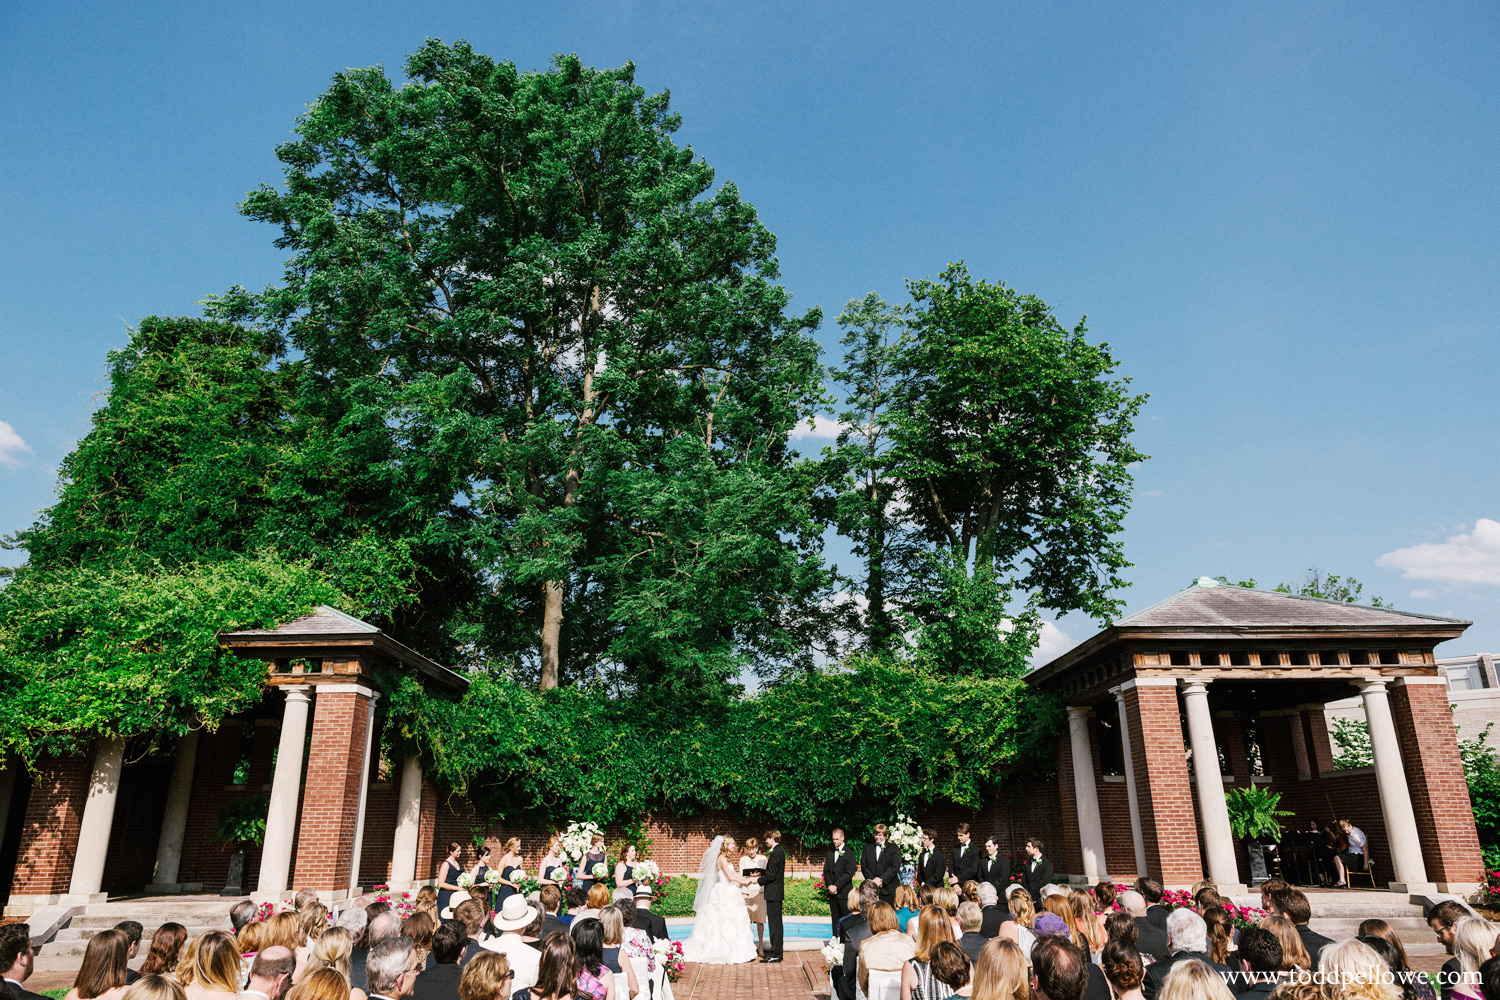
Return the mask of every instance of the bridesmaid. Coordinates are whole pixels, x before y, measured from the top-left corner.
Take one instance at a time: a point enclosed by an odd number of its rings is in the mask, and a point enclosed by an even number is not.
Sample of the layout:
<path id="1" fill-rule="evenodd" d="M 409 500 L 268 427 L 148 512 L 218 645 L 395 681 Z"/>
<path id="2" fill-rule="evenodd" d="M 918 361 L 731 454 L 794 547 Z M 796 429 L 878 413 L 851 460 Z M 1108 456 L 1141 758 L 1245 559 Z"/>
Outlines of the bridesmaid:
<path id="1" fill-rule="evenodd" d="M 485 876 L 490 869 L 491 847 L 487 844 L 481 844 L 476 849 L 477 856 L 476 861 L 470 872 L 474 886 L 486 887 Z M 492 911 L 498 907 L 491 897 L 490 907 Z M 492 890 L 489 895 L 493 897 Z"/>
<path id="2" fill-rule="evenodd" d="M 546 853 L 539 867 L 539 884 L 561 886 L 567 875 L 567 870 L 564 860 L 560 857 L 561 833 L 554 832 L 549 839 Z"/>
<path id="3" fill-rule="evenodd" d="M 636 871 L 634 864 L 636 857 L 636 846 L 628 843 L 622 850 L 621 859 L 616 866 L 615 873 L 615 887 L 614 896 L 619 897 L 628 896 L 633 899 L 636 885 Z"/>
<path id="4" fill-rule="evenodd" d="M 753 836 L 747 838 L 744 844 L 744 852 L 740 861 L 740 875 L 751 879 L 744 889 L 750 920 L 757 928 L 757 952 L 762 952 L 764 945 L 764 931 L 767 918 L 767 906 L 757 878 L 765 872 L 768 865 L 768 856 L 759 854 L 759 840 Z"/>
<path id="5" fill-rule="evenodd" d="M 506 852 L 497 865 L 501 875 L 497 888 L 494 904 L 495 911 L 499 911 L 506 899 L 516 894 L 519 890 L 519 883 L 514 880 L 514 874 L 520 867 L 521 860 L 520 856 L 521 842 L 518 837 L 511 837 L 504 844 Z"/>
<path id="6" fill-rule="evenodd" d="M 599 881 L 593 874 L 595 865 L 604 864 L 607 859 L 604 836 L 600 833 L 595 833 L 591 847 L 579 865 L 579 871 L 575 880 L 576 884 L 586 892 L 591 889 Z"/>
<path id="7" fill-rule="evenodd" d="M 450 843 L 448 856 L 441 865 L 437 878 L 438 898 L 437 902 L 439 914 L 451 916 L 452 897 L 455 892 L 462 891 L 457 883 L 457 879 L 463 872 L 462 861 L 463 845 L 456 841 Z"/>

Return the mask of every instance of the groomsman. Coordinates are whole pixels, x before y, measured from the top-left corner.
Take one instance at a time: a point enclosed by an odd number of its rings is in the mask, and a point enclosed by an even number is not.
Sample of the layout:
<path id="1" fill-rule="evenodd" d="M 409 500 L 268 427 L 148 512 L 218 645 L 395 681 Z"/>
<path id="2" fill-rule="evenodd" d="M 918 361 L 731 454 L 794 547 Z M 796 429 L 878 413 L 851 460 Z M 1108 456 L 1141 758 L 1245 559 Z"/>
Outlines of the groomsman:
<path id="1" fill-rule="evenodd" d="M 947 871 L 946 860 L 942 851 L 935 846 L 935 839 L 931 833 L 924 831 L 922 839 L 923 851 L 919 854 L 916 875 L 918 885 L 927 885 L 940 889 L 944 884 L 944 877 Z"/>
<path id="2" fill-rule="evenodd" d="M 950 868 L 960 887 L 967 881 L 980 881 L 980 851 L 972 842 L 969 824 L 961 822 L 957 828 L 957 844 L 953 850 L 950 861 Z"/>
<path id="3" fill-rule="evenodd" d="M 1023 884 L 1037 905 L 1041 905 L 1041 887 L 1053 881 L 1054 875 L 1053 865 L 1043 857 L 1043 842 L 1034 836 L 1026 841 L 1025 850 L 1029 858 L 1023 868 Z"/>
<path id="4" fill-rule="evenodd" d="M 833 935 L 838 936 L 841 921 L 848 913 L 847 899 L 857 866 L 857 860 L 845 844 L 845 835 L 843 829 L 835 828 L 831 835 L 833 847 L 827 852 L 822 875 L 831 910 Z"/>
<path id="5" fill-rule="evenodd" d="M 870 880 L 878 887 L 880 900 L 893 904 L 897 888 L 900 884 L 900 870 L 901 860 L 899 850 L 886 842 L 887 826 L 878 822 L 873 828 L 873 841 L 865 846 L 861 859 L 860 868 L 866 880 Z"/>
<path id="6" fill-rule="evenodd" d="M 999 852 L 998 842 L 992 834 L 984 843 L 983 854 L 979 859 L 977 880 L 994 885 L 1001 898 L 1005 898 L 1005 892 L 1010 880 L 1009 858 Z"/>

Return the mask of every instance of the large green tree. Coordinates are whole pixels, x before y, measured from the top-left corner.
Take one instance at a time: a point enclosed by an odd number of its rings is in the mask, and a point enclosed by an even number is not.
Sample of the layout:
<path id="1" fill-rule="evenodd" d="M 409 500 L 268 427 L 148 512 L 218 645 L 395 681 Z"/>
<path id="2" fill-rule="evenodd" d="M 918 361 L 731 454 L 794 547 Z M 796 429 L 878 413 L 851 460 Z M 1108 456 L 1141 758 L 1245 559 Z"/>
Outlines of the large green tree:
<path id="1" fill-rule="evenodd" d="M 430 41 L 408 60 L 403 87 L 377 68 L 344 72 L 297 123 L 297 138 L 279 148 L 286 186 L 256 190 L 243 205 L 244 214 L 280 227 L 278 245 L 292 252 L 282 284 L 254 297 L 235 289 L 215 304 L 220 315 L 255 320 L 299 350 L 334 399 L 358 395 L 381 407 L 408 446 L 400 457 L 461 471 L 453 494 L 486 596 L 469 637 L 486 654 L 504 653 L 535 666 L 543 688 L 615 664 L 633 678 L 663 679 L 681 667 L 693 684 L 715 685 L 745 666 L 792 655 L 830 584 L 787 437 L 821 397 L 819 354 L 810 334 L 819 315 L 789 316 L 774 257 L 774 239 L 731 183 L 715 187 L 711 168 L 672 138 L 680 123 L 665 94 L 649 95 L 633 81 L 633 67 L 598 71 L 561 56 L 547 72 L 524 73 L 458 45 Z"/>

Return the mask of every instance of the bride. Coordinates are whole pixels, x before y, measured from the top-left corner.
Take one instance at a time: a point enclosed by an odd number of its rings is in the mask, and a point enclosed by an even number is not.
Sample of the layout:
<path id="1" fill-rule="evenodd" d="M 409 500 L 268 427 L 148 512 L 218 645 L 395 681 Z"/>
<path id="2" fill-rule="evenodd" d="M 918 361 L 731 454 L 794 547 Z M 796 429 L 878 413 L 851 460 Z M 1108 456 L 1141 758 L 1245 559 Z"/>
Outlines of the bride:
<path id="1" fill-rule="evenodd" d="M 732 838 L 721 836 L 715 839 L 705 854 L 699 870 L 699 882 L 694 904 L 695 916 L 693 933 L 684 945 L 684 961 L 705 964 L 737 964 L 755 960 L 757 954 L 746 904 L 739 887 L 750 882 L 735 870 L 727 855 L 737 846 Z"/>

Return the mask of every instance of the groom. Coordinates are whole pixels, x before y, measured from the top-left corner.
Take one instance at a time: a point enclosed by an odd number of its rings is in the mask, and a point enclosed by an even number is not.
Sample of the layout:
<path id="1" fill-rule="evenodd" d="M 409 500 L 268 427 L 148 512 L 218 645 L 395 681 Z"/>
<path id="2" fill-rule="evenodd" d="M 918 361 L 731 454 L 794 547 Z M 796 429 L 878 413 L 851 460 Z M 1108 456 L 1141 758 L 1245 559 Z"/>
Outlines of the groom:
<path id="1" fill-rule="evenodd" d="M 784 882 L 785 854 L 779 843 L 781 835 L 779 830 L 772 830 L 765 833 L 763 840 L 768 849 L 768 862 L 764 873 L 756 880 L 764 889 L 763 895 L 767 910 L 768 922 L 770 926 L 770 944 L 761 963 L 782 963 L 783 931 L 782 916 L 784 896 Z"/>

